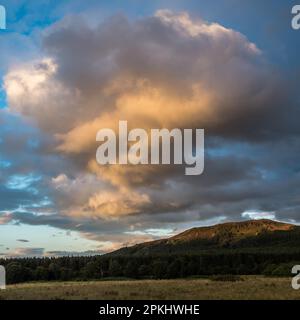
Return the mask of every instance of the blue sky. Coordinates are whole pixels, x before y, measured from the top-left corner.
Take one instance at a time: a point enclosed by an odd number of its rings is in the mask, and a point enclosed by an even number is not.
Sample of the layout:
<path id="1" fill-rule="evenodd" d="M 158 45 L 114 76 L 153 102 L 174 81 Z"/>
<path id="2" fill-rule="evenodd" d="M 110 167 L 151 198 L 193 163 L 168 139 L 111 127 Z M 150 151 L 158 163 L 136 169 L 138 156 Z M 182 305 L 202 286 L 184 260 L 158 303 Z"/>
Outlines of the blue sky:
<path id="1" fill-rule="evenodd" d="M 291 28 L 291 9 L 295 1 L 177 0 L 167 1 L 49 1 L 1 0 L 7 11 L 7 30 L 0 31 L 0 183 L 0 252 L 3 256 L 75 252 L 105 252 L 121 246 L 173 234 L 188 227 L 244 218 L 271 217 L 296 223 L 300 221 L 298 193 L 300 186 L 298 150 L 300 144 L 298 126 L 299 97 L 298 93 L 300 32 Z M 96 123 L 103 123 L 106 112 L 114 118 L 117 110 L 135 121 L 138 113 L 141 121 L 150 114 L 158 124 L 160 118 L 152 113 L 139 114 L 139 110 L 150 103 L 129 110 L 126 103 L 141 103 L 141 97 L 146 97 L 155 105 L 162 101 L 147 95 L 155 86 L 164 101 L 172 101 L 179 125 L 195 125 L 186 115 L 180 116 L 181 108 L 176 109 L 179 91 L 190 102 L 190 90 L 198 85 L 206 90 L 197 98 L 207 97 L 203 101 L 204 109 L 214 110 L 213 120 L 204 112 L 197 124 L 208 130 L 205 174 L 196 180 L 185 178 L 175 170 L 150 173 L 146 170 L 141 172 L 105 172 L 93 166 L 95 146 L 92 133 L 87 131 Z M 149 88 L 134 87 L 137 80 L 150 82 Z M 191 108 L 195 108 L 198 114 L 204 111 L 193 103 Z M 202 30 L 197 36 L 193 35 L 193 28 Z M 166 123 L 173 117 L 165 111 Z M 215 32 L 212 23 L 218 26 Z"/>

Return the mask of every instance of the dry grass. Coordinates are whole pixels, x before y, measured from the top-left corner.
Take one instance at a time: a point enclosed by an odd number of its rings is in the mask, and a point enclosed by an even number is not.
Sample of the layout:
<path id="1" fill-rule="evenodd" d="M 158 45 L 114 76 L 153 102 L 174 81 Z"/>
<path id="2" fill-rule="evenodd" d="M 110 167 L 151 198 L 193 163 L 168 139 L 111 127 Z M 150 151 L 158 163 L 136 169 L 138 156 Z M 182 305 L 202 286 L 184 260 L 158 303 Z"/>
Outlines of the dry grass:
<path id="1" fill-rule="evenodd" d="M 151 300 L 160 299 L 200 299 L 300 299 L 300 292 L 291 288 L 291 278 L 268 278 L 260 276 L 244 276 L 241 281 L 214 281 L 207 279 L 154 280 L 124 281 L 104 281 L 82 282 L 67 282 L 35 283 L 14 285 L 8 286 L 7 290 L 0 291 L 0 299 L 35 299 L 39 300 L 44 299 L 89 299 L 106 300 L 110 299 L 114 300 L 131 299 L 147 299 Z"/>

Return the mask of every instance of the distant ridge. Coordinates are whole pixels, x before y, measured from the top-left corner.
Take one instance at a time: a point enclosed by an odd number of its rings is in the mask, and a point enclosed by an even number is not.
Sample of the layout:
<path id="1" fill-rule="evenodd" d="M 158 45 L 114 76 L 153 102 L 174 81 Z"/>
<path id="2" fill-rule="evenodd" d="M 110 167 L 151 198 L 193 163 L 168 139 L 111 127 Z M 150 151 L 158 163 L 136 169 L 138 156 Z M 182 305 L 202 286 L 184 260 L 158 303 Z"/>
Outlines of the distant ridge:
<path id="1" fill-rule="evenodd" d="M 275 221 L 266 219 L 259 220 L 251 220 L 239 222 L 231 222 L 219 224 L 213 226 L 193 228 L 185 231 L 181 233 L 170 238 L 169 241 L 187 241 L 199 239 L 209 239 L 220 236 L 220 237 L 229 238 L 255 236 L 264 232 L 282 231 L 286 231 L 294 229 L 295 227 L 294 225 Z"/>
<path id="2" fill-rule="evenodd" d="M 134 246 L 120 249 L 108 254 L 111 255 L 140 255 L 184 253 L 196 253 L 207 252 L 219 250 L 254 250 L 278 250 L 283 248 L 292 249 L 300 249 L 300 227 L 292 224 L 284 223 L 266 219 L 252 220 L 237 222 L 229 222 L 206 227 L 199 227 L 190 229 L 167 239 L 164 239 L 138 244 Z"/>

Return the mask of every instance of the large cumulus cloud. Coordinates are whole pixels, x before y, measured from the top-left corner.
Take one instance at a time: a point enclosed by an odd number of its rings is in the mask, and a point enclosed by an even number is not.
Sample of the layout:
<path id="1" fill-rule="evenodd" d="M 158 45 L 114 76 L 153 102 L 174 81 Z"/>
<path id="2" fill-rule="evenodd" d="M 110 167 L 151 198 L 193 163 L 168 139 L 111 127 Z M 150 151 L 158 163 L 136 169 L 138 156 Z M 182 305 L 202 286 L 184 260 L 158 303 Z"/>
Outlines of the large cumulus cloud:
<path id="1" fill-rule="evenodd" d="M 29 61 L 10 70 L 5 77 L 5 85 L 10 111 L 22 115 L 55 141 L 48 152 L 62 157 L 71 164 L 69 168 L 57 168 L 48 182 L 55 209 L 53 217 L 28 215 L 28 219 L 16 212 L 11 218 L 26 221 L 32 224 L 48 224 L 66 228 L 77 228 L 88 237 L 117 237 L 117 233 L 127 232 L 124 237 L 132 236 L 136 230 L 171 226 L 175 228 L 177 223 L 184 223 L 217 217 L 239 219 L 245 210 L 263 210 L 273 212 L 287 212 L 286 218 L 296 218 L 294 213 L 299 204 L 296 198 L 284 190 L 299 190 L 299 178 L 295 167 L 298 130 L 294 120 L 298 111 L 289 96 L 290 92 L 278 72 L 265 58 L 263 52 L 240 33 L 217 24 L 190 17 L 187 13 L 176 13 L 166 10 L 159 10 L 154 16 L 132 21 L 121 15 L 113 17 L 92 27 L 85 21 L 77 17 L 69 17 L 49 28 L 44 34 L 42 53 L 45 57 L 38 61 Z M 204 128 L 206 132 L 206 165 L 204 175 L 195 177 L 185 177 L 183 168 L 176 166 L 98 166 L 95 157 L 97 145 L 95 141 L 96 132 L 102 128 L 117 129 L 119 120 L 127 120 L 130 128 Z M 293 165 L 288 169 L 282 166 L 286 161 Z M 273 143 L 275 138 L 278 142 L 277 147 Z M 282 150 L 288 154 L 284 158 Z"/>

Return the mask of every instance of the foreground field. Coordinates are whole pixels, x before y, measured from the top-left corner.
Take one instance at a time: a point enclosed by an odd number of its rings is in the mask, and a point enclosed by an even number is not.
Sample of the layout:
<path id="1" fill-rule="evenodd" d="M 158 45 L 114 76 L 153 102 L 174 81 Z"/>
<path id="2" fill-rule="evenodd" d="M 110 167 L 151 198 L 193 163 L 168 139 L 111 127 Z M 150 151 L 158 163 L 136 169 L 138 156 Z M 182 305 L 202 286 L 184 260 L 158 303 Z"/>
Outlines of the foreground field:
<path id="1" fill-rule="evenodd" d="M 300 292 L 291 288 L 291 278 L 270 278 L 254 276 L 244 276 L 241 281 L 232 282 L 230 281 L 214 281 L 207 279 L 154 280 L 124 281 L 104 281 L 82 282 L 68 282 L 36 283 L 13 285 L 9 286 L 6 290 L 0 291 L 0 299 L 36 299 L 40 300 L 45 299 L 95 299 L 99 300 L 118 299 L 149 299 L 153 300 L 158 299 L 300 299 Z"/>

